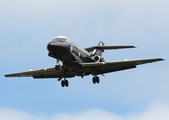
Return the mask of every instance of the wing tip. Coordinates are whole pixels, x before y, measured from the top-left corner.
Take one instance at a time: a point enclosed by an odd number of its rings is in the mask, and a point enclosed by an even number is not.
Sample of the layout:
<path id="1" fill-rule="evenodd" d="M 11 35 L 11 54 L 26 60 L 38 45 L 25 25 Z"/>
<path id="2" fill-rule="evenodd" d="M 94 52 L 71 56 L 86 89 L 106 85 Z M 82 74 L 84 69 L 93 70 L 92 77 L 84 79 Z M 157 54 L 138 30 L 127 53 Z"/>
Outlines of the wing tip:
<path id="1" fill-rule="evenodd" d="M 166 59 L 160 58 L 154 58 L 154 62 L 163 61 Z"/>
<path id="2" fill-rule="evenodd" d="M 6 77 L 13 77 L 9 74 L 5 74 L 7 75 L 3 75 Z"/>
<path id="3" fill-rule="evenodd" d="M 157 59 L 160 61 L 164 61 L 166 59 L 160 58 Z"/>

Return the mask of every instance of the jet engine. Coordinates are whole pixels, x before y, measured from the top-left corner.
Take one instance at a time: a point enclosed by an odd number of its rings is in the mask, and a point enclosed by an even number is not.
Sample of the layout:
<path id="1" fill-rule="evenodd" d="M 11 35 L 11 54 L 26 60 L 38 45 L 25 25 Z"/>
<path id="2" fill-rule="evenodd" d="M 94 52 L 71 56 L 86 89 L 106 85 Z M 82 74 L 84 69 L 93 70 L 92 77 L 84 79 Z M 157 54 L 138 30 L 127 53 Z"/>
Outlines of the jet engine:
<path id="1" fill-rule="evenodd" d="M 100 62 L 101 57 L 97 55 L 93 57 L 93 60 L 96 62 Z"/>

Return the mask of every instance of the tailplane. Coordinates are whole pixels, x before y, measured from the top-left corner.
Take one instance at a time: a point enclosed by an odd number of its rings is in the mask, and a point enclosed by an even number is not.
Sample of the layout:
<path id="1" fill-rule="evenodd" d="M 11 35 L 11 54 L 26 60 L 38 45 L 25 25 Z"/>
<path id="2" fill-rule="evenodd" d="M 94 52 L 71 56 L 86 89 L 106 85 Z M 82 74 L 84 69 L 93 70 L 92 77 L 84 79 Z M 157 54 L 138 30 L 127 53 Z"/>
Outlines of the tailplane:
<path id="1" fill-rule="evenodd" d="M 135 46 L 129 45 L 125 46 L 127 45 L 123 46 L 104 46 L 104 43 L 101 41 L 100 41 L 97 46 L 89 47 L 90 48 L 85 48 L 86 51 L 91 52 L 92 52 L 91 55 L 92 59 L 96 62 L 103 62 L 104 60 L 102 57 L 102 52 L 103 54 L 104 50 L 108 50 L 117 49 L 115 50 L 120 49 L 133 48 L 137 48 Z"/>

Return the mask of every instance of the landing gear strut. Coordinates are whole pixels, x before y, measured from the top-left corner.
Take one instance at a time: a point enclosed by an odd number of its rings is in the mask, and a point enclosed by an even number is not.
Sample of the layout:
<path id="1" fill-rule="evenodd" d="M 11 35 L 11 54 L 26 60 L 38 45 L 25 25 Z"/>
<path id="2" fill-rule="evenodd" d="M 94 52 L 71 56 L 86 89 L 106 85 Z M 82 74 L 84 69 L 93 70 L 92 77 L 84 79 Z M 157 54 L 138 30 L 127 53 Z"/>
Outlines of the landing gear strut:
<path id="1" fill-rule="evenodd" d="M 98 76 L 94 76 L 96 77 L 93 77 L 92 82 L 93 80 L 93 84 L 100 83 L 100 78 Z"/>
<path id="2" fill-rule="evenodd" d="M 69 85 L 69 84 L 68 80 L 62 80 L 61 82 L 61 86 L 64 87 L 66 86 L 67 88 Z"/>
<path id="3" fill-rule="evenodd" d="M 61 70 L 62 68 L 62 67 L 59 63 L 60 60 L 58 58 L 56 62 L 58 64 L 56 65 L 55 66 L 56 71 L 57 70 Z"/>

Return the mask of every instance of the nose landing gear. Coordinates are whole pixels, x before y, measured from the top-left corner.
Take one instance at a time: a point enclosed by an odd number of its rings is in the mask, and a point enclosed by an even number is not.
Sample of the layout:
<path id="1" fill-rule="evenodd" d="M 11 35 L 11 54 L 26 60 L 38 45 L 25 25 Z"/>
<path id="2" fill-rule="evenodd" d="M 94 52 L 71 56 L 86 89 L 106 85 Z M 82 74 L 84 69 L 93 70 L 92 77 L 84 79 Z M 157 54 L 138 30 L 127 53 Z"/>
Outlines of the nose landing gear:
<path id="1" fill-rule="evenodd" d="M 56 71 L 57 70 L 61 70 L 62 68 L 62 67 L 59 63 L 60 60 L 58 58 L 56 62 L 58 64 L 56 65 L 55 66 Z"/>
<path id="2" fill-rule="evenodd" d="M 57 70 L 61 70 L 62 68 L 62 66 L 60 65 L 55 65 L 55 69 Z"/>

